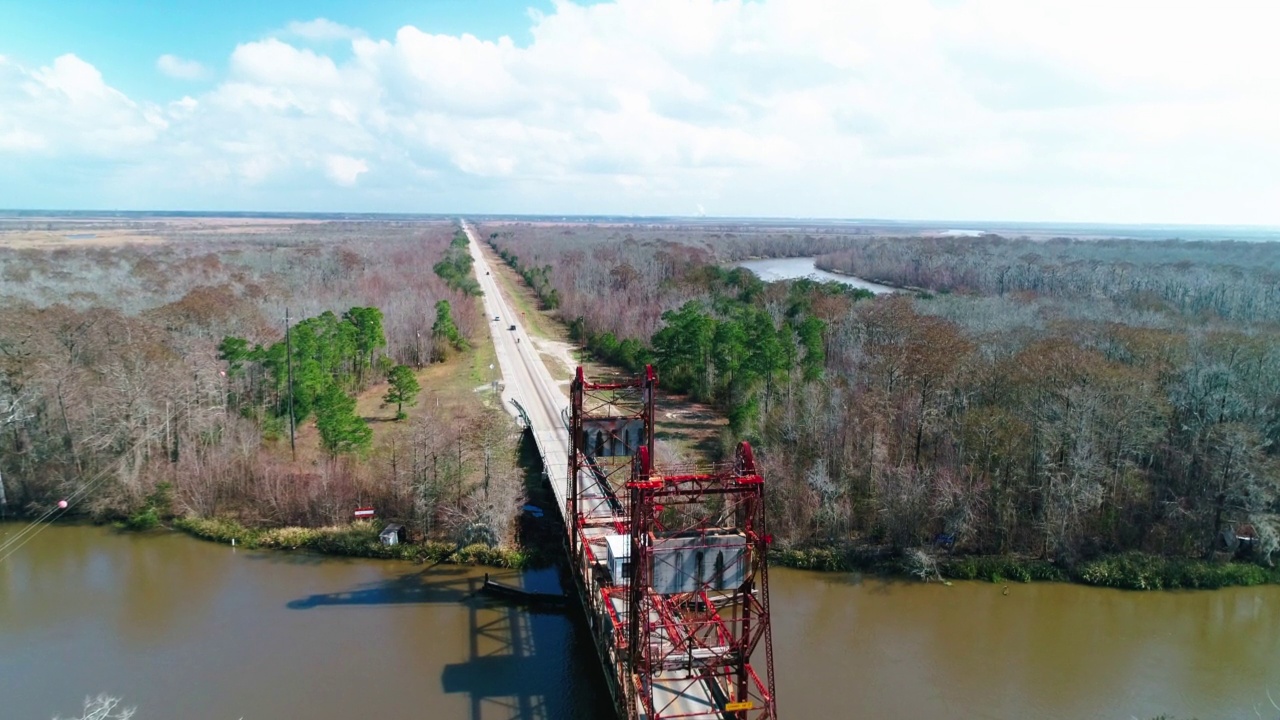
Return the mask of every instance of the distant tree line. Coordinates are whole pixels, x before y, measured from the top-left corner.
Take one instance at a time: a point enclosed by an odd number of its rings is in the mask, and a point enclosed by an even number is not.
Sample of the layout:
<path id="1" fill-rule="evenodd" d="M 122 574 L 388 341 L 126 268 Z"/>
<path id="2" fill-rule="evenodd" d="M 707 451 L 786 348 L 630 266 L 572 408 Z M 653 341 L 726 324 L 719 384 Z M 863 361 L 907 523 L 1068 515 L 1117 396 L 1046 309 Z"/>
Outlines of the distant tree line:
<path id="1" fill-rule="evenodd" d="M 449 287 L 470 296 L 478 296 L 482 294 L 479 284 L 472 271 L 473 260 L 468 249 L 469 241 L 466 234 L 459 228 L 455 233 L 443 258 L 433 268 L 434 273 L 444 280 Z"/>
<path id="2" fill-rule="evenodd" d="M 1273 243 L 1095 240 L 1087 241 L 1054 240 L 1041 242 L 988 236 L 977 238 L 919 238 L 906 243 L 900 239 L 874 238 L 851 240 L 845 249 L 818 257 L 817 266 L 897 285 L 925 288 L 935 292 L 1004 296 L 1013 293 L 1030 293 L 1036 296 L 1088 300 L 1104 298 L 1132 308 L 1195 318 L 1243 323 L 1280 321 L 1280 249 Z"/>
<path id="3" fill-rule="evenodd" d="M 500 257 L 522 277 L 529 288 L 535 293 L 544 309 L 554 310 L 560 307 L 560 298 L 559 291 L 555 288 L 550 279 L 551 268 L 548 264 L 541 267 L 524 265 L 520 261 L 520 257 L 508 248 L 500 248 L 494 242 L 498 234 L 494 233 L 490 235 L 490 243 L 498 253 Z"/>

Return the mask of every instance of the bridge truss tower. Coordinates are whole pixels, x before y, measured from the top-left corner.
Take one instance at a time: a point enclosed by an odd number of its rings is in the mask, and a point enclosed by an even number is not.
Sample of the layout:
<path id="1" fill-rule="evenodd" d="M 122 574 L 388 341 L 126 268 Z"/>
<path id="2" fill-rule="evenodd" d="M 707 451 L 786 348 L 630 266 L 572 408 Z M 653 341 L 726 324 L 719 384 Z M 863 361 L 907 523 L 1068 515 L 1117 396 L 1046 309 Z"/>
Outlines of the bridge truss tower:
<path id="1" fill-rule="evenodd" d="M 777 718 L 771 637 L 763 482 L 748 443 L 740 443 L 733 461 L 712 467 L 655 467 L 654 459 L 655 373 L 649 367 L 641 378 L 589 383 L 580 367 L 571 387 L 568 545 L 592 632 L 621 716 L 637 720 L 683 719 L 754 720 Z"/>
<path id="2" fill-rule="evenodd" d="M 647 366 L 645 375 L 638 378 L 625 378 L 596 382 L 587 381 L 583 369 L 578 367 L 570 388 L 571 408 L 569 419 L 570 449 L 568 456 L 569 491 L 568 496 L 571 558 L 582 552 L 582 529 L 589 527 L 612 527 L 618 532 L 624 532 L 629 519 L 624 496 L 619 490 L 629 478 L 632 462 L 642 448 L 652 455 L 654 448 L 653 428 L 654 400 L 657 378 L 651 366 Z"/>

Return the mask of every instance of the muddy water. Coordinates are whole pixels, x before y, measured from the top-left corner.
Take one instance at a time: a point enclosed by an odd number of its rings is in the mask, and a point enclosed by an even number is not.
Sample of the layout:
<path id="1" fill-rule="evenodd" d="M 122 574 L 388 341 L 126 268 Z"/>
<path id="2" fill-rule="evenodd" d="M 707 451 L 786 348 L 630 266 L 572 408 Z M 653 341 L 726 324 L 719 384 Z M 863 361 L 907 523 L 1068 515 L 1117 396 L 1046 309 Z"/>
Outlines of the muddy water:
<path id="1" fill-rule="evenodd" d="M 815 259 L 811 257 L 783 258 L 754 260 L 741 262 L 737 265 L 750 270 L 762 280 L 769 282 L 801 278 L 807 278 L 821 282 L 835 281 L 857 288 L 865 289 L 877 294 L 893 292 L 894 288 L 863 280 L 858 278 L 817 269 L 814 263 Z"/>
<path id="2" fill-rule="evenodd" d="M 569 618 L 488 605 L 468 597 L 483 576 L 479 571 L 442 566 L 429 570 L 406 564 L 238 551 L 176 535 L 130 536 L 99 528 L 52 527 L 0 565 L 0 719 L 42 720 L 75 712 L 86 693 L 113 692 L 139 708 L 137 719 L 403 718 L 595 718 L 608 712 L 591 646 Z M 1209 592 L 1135 594 L 1055 584 L 1002 586 L 961 582 L 949 587 L 777 570 L 772 575 L 776 661 L 784 718 L 1151 718 L 1161 713 L 1207 718 L 1280 717 L 1267 701 L 1267 688 L 1280 701 L 1280 587 Z M 542 591 L 556 586 L 555 574 L 534 573 L 522 581 Z M 1 543 L 18 526 L 0 526 Z"/>
<path id="3" fill-rule="evenodd" d="M 567 617 L 489 606 L 467 597 L 484 577 L 481 571 L 440 565 L 428 571 L 408 563 L 345 560 L 292 554 L 245 552 L 176 535 L 130 536 L 100 528 L 52 527 L 0 565 L 0 719 L 47 720 L 56 714 L 75 717 L 84 696 L 106 691 L 138 707 L 137 720 L 179 720 L 407 718 L 592 718 L 609 709 L 601 699 L 591 643 Z M 553 572 L 526 577 L 526 584 L 548 590 L 558 582 Z M 17 529 L 3 525 L 0 541 Z"/>
<path id="4" fill-rule="evenodd" d="M 1163 713 L 1182 718 L 1256 718 L 1280 719 L 1280 708 L 1271 707 L 1266 690 L 1280 703 L 1280 587 L 1237 588 L 1218 591 L 1137 593 L 1062 584 L 1000 585 L 958 582 L 951 586 L 777 570 L 771 574 L 779 697 L 801 717 L 1042 719 L 1047 718 L 1153 718 Z"/>

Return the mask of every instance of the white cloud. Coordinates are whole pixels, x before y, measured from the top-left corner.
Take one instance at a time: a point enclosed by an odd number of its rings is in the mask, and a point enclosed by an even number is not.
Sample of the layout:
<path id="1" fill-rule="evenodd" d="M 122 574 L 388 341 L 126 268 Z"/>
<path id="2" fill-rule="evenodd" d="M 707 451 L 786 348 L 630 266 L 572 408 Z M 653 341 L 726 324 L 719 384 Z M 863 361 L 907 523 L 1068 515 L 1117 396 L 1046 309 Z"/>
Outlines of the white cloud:
<path id="1" fill-rule="evenodd" d="M 156 60 L 156 67 L 160 72 L 172 78 L 183 80 L 199 80 L 207 77 L 208 71 L 202 64 L 196 61 L 181 58 L 171 54 L 163 54 Z"/>
<path id="2" fill-rule="evenodd" d="M 168 126 L 161 109 L 153 105 L 137 103 L 107 84 L 94 66 L 71 54 L 59 56 L 50 66 L 32 70 L 0 58 L 0 146 L 0 150 L 29 155 L 51 155 L 65 159 L 126 160 L 143 148 L 157 141 Z"/>
<path id="3" fill-rule="evenodd" d="M 364 35 L 361 31 L 323 18 L 317 18 L 310 21 L 296 21 L 289 23 L 285 31 L 288 34 L 315 41 L 350 40 Z"/>
<path id="4" fill-rule="evenodd" d="M 333 182 L 340 186 L 347 187 L 354 186 L 359 176 L 369 170 L 368 165 L 364 160 L 341 155 L 330 155 L 325 158 L 326 174 Z"/>
<path id="5" fill-rule="evenodd" d="M 241 79 L 261 85 L 286 88 L 301 87 L 335 87 L 339 80 L 338 69 L 333 60 L 326 56 L 318 54 L 309 49 L 299 49 L 274 38 L 238 45 L 231 56 L 231 73 Z"/>
<path id="6" fill-rule="evenodd" d="M 9 151 L 19 153 L 40 151 L 45 149 L 47 144 L 46 138 L 33 132 L 19 128 L 0 133 L 0 151 Z"/>
<path id="7" fill-rule="evenodd" d="M 297 22 L 272 36 L 230 47 L 228 78 L 205 93 L 153 105 L 132 100 L 109 86 L 94 67 L 69 54 L 33 71 L 0 58 L 0 157 L 60 156 L 71 174 L 77 160 L 97 163 L 97 183 L 80 186 L 83 206 L 127 179 L 148 178 L 155 205 L 229 207 L 249 201 L 276 208 L 619 213 L 679 213 L 700 202 L 725 214 L 1280 223 L 1280 123 L 1280 47 L 1268 38 L 1270 4 L 1238 0 L 1196 6 L 1146 0 L 1025 3 L 1021 0 L 782 1 L 619 0 L 585 7 L 565 1 L 530 17 L 531 43 L 439 34 L 409 26 L 381 39 L 325 19 Z M 0 192 L 40 206 L 39 185 L 16 183 Z M 309 41 L 344 42 L 341 54 L 304 46 Z"/>

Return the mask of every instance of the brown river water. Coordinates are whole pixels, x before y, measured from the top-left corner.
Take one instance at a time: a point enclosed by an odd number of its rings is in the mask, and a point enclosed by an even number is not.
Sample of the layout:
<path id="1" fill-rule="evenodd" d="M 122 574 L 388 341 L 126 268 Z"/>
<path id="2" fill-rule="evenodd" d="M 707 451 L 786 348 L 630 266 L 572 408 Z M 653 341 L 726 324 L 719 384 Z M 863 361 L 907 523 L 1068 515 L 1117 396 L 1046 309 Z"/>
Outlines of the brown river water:
<path id="1" fill-rule="evenodd" d="M 85 695 L 108 692 L 139 708 L 135 720 L 177 719 L 208 720 L 395 718 L 596 718 L 609 713 L 599 669 L 577 616 L 530 612 L 470 597 L 484 575 L 479 569 L 244 551 L 172 534 L 128 535 L 102 527 L 49 527 L 0 565 L 0 720 L 39 720 L 75 716 Z M 1134 593 L 1056 584 L 1011 585 L 960 583 L 949 586 L 774 569 L 771 578 L 780 713 L 783 718 L 1122 718 L 1280 718 L 1266 694 L 1280 702 L 1280 587 L 1198 592 Z M 557 587 L 554 570 L 503 578 L 542 591 Z M 0 526 L 0 543 L 21 528 L 11 524 Z"/>

